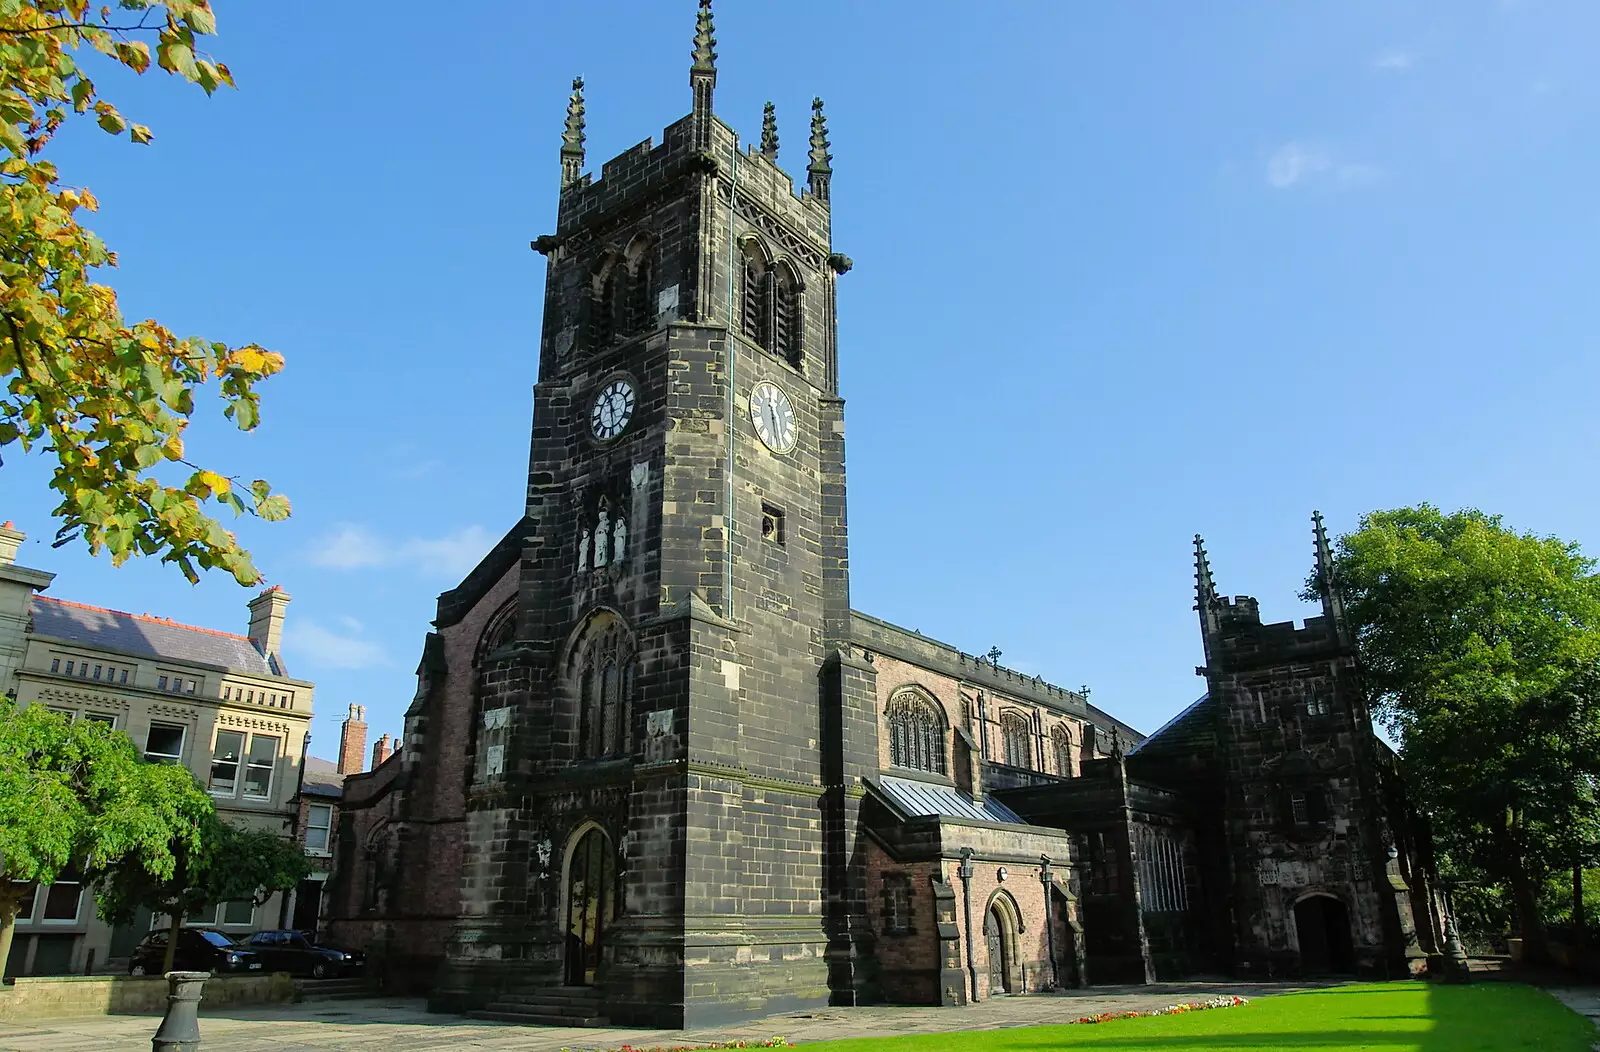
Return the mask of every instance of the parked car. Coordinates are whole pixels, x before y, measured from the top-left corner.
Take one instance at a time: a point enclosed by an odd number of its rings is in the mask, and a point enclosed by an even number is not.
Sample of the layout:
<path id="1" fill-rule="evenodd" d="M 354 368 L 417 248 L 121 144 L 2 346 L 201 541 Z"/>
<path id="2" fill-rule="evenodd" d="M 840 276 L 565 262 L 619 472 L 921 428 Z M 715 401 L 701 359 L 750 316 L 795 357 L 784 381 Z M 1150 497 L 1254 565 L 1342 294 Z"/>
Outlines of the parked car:
<path id="1" fill-rule="evenodd" d="M 226 974 L 243 973 L 263 970 L 263 962 L 259 955 L 236 943 L 222 932 L 204 928 L 181 927 L 171 969 L 182 971 L 207 971 Z M 129 973 L 136 976 L 162 974 L 171 929 L 162 929 L 151 932 L 138 944 L 130 958 Z"/>
<path id="2" fill-rule="evenodd" d="M 264 961 L 268 970 L 289 972 L 295 975 L 320 979 L 355 975 L 365 969 L 365 952 L 337 948 L 316 941 L 311 933 L 291 930 L 260 931 L 246 938 L 243 943 Z"/>

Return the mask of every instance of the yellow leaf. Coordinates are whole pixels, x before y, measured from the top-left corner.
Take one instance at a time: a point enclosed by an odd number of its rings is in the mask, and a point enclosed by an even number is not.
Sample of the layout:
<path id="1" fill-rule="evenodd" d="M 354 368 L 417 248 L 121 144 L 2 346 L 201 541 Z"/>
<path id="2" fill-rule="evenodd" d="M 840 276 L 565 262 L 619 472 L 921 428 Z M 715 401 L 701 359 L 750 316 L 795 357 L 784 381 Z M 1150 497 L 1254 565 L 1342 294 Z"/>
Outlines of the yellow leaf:
<path id="1" fill-rule="evenodd" d="M 166 458 L 172 460 L 181 460 L 184 454 L 184 445 L 181 436 L 173 435 L 163 444 L 163 453 Z"/>
<path id="2" fill-rule="evenodd" d="M 198 473 L 200 481 L 212 491 L 215 495 L 220 496 L 227 494 L 231 489 L 231 484 L 228 479 L 208 470 L 203 470 Z"/>

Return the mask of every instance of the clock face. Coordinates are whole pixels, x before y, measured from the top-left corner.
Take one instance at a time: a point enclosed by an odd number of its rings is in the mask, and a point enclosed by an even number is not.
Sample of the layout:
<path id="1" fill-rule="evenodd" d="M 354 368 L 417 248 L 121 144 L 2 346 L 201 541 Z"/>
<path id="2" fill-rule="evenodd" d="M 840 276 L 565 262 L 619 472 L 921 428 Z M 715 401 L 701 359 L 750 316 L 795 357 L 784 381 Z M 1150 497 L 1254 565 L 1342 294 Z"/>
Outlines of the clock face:
<path id="1" fill-rule="evenodd" d="M 772 452 L 787 453 L 793 450 L 797 443 L 797 429 L 794 411 L 786 394 L 775 384 L 769 381 L 762 381 L 753 387 L 750 397 L 750 416 L 758 437 Z"/>
<path id="2" fill-rule="evenodd" d="M 595 438 L 604 441 L 614 438 L 624 430 L 631 419 L 635 403 L 634 389 L 627 379 L 618 378 L 610 382 L 596 398 L 590 415 L 590 427 Z"/>

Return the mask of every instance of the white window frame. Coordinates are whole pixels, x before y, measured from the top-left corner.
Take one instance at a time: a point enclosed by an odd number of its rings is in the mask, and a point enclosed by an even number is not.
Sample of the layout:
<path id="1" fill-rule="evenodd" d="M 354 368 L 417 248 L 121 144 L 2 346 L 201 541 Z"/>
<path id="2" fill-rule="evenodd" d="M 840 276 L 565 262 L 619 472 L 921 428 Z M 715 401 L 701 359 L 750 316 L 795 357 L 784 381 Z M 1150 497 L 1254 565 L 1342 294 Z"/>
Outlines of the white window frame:
<path id="1" fill-rule="evenodd" d="M 93 721 L 106 723 L 112 729 L 116 729 L 118 725 L 118 715 L 111 713 L 93 711 L 87 711 L 81 714 L 83 719 Z"/>
<path id="2" fill-rule="evenodd" d="M 53 926 L 64 927 L 78 925 L 82 917 L 85 886 L 81 878 L 75 881 L 59 881 L 49 884 L 41 883 L 37 885 L 35 910 L 39 926 Z M 72 884 L 78 889 L 74 912 L 72 918 L 51 918 L 47 916 L 50 891 L 57 884 Z"/>
<path id="3" fill-rule="evenodd" d="M 323 804 L 308 804 L 307 815 L 305 846 L 307 853 L 323 857 L 331 856 L 331 837 L 333 813 L 333 805 Z M 312 847 L 310 834 L 314 831 L 320 831 L 323 835 L 321 848 Z M 315 813 L 319 810 L 326 811 L 326 825 L 317 825 L 314 819 Z"/>
<path id="4" fill-rule="evenodd" d="M 241 798 L 256 800 L 271 800 L 275 781 L 276 768 L 280 757 L 283 739 L 280 735 L 252 734 L 249 737 L 249 748 L 241 757 L 244 769 L 239 792 Z M 251 760 L 254 744 L 259 739 L 271 739 L 274 743 L 272 760 L 270 766 L 265 766 L 268 773 L 266 790 L 260 794 L 249 791 L 249 775 L 252 770 L 260 767 Z"/>
<path id="5" fill-rule="evenodd" d="M 226 901 L 218 904 L 217 915 L 217 927 L 222 928 L 237 929 L 242 928 L 247 929 L 255 926 L 255 915 L 258 908 L 253 898 L 248 900 L 243 899 Z M 251 909 L 249 917 L 243 921 L 228 921 L 228 907 L 235 902 L 249 902 Z"/>
<path id="6" fill-rule="evenodd" d="M 188 734 L 189 728 L 183 724 L 152 721 L 147 728 L 145 745 L 140 752 L 148 762 L 152 755 L 149 748 L 149 739 L 150 731 L 157 727 L 174 728 L 180 731 L 179 753 L 175 756 L 159 752 L 153 755 L 160 758 L 155 762 L 172 762 L 180 765 L 184 763 L 183 756 L 188 743 Z"/>
<path id="7" fill-rule="evenodd" d="M 212 752 L 206 780 L 208 792 L 219 798 L 234 798 L 238 796 L 242 785 L 249 735 L 245 732 L 219 728 L 214 734 Z M 234 774 L 231 789 L 224 790 L 216 788 L 214 784 L 214 769 L 217 763 L 218 745 L 223 734 L 238 735 L 239 743 L 237 758 L 234 764 Z"/>

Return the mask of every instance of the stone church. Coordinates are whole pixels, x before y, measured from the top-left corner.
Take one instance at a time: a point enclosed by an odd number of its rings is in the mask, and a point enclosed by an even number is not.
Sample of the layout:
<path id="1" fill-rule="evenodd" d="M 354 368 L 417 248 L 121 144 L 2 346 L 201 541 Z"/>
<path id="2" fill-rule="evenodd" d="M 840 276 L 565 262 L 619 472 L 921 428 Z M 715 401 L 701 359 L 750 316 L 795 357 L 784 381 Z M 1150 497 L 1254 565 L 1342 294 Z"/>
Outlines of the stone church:
<path id="1" fill-rule="evenodd" d="M 428 990 L 435 1006 L 512 1019 L 686 1027 L 824 1005 L 883 1001 L 958 1006 L 993 996 L 1201 974 L 1415 973 L 1438 929 L 1426 831 L 1407 808 L 1390 751 L 1373 735 L 1336 591 L 1306 624 L 1261 624 L 1254 599 L 1219 597 L 1197 537 L 1197 603 L 1206 657 L 1206 694 L 1148 738 L 1068 691 L 852 609 L 835 300 L 851 262 L 830 243 L 831 156 L 822 100 L 813 102 L 803 183 L 781 168 L 772 108 L 750 147 L 712 109 L 718 74 L 710 0 L 700 0 L 693 42 L 689 116 L 586 174 L 583 83 L 574 81 L 561 148 L 556 229 L 532 242 L 548 266 L 524 517 L 437 607 L 399 753 L 346 783 L 326 918 L 332 938 L 368 946 L 391 984 Z M 1318 519 L 1313 546 L 1320 580 L 1330 584 L 1331 557 Z"/>

